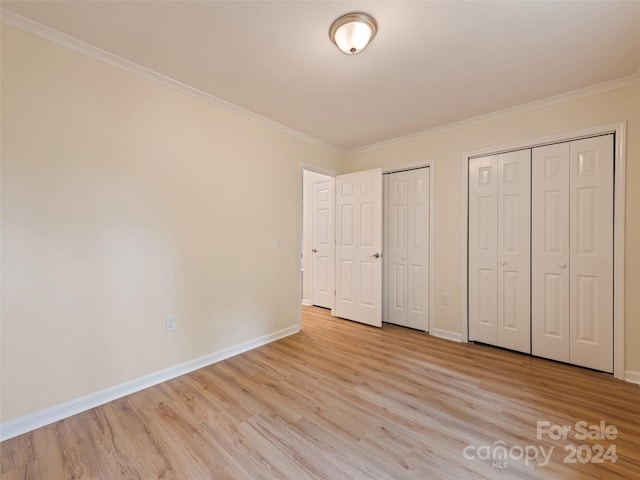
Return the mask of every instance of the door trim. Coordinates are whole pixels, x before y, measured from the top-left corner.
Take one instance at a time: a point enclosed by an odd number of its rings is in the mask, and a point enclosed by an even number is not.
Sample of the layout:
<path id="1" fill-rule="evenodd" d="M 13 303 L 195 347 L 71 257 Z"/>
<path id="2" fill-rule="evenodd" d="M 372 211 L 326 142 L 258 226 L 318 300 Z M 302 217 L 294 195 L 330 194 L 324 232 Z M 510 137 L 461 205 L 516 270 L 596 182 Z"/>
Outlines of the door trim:
<path id="1" fill-rule="evenodd" d="M 468 204 L 469 158 L 491 155 L 517 150 L 608 134 L 614 134 L 614 148 L 615 152 L 614 167 L 614 288 L 613 296 L 614 314 L 614 377 L 625 380 L 625 224 L 626 146 L 626 121 L 619 122 L 542 137 L 464 153 L 462 160 L 463 174 L 462 256 L 461 309 L 461 340 L 468 343 L 468 217 L 469 213 Z"/>

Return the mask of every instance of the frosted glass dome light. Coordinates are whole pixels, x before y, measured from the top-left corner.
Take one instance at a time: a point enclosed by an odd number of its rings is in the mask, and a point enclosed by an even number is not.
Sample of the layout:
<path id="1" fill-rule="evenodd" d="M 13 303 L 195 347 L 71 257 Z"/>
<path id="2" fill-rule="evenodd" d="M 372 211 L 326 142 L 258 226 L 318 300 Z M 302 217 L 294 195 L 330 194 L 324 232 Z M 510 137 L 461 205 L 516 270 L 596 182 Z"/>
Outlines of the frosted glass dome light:
<path id="1" fill-rule="evenodd" d="M 355 55 L 364 49 L 375 36 L 377 31 L 377 22 L 370 16 L 363 13 L 351 13 L 338 18 L 332 25 L 329 33 L 332 42 L 337 45 L 340 50 L 349 55 Z"/>

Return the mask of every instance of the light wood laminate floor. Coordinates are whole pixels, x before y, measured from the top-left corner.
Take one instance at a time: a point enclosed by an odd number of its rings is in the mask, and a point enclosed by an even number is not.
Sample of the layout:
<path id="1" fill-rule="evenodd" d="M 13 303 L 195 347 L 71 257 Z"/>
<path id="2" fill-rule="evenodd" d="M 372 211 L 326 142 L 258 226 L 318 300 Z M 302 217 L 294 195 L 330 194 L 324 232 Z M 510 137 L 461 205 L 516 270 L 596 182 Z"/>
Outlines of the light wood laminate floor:
<path id="1" fill-rule="evenodd" d="M 1 443 L 1 479 L 294 479 L 516 479 L 537 478 L 586 479 L 640 479 L 640 386 L 619 381 L 608 375 L 485 346 L 458 344 L 392 325 L 377 329 L 330 317 L 326 310 L 304 306 L 301 333 Z M 583 420 L 592 429 L 604 422 L 617 428 L 616 439 L 581 439 L 575 423 Z M 537 422 L 548 422 L 549 429 L 565 425 L 572 427 L 565 438 L 553 439 L 544 431 L 537 435 Z M 618 461 L 600 454 L 599 444 L 604 454 L 614 444 Z M 542 457 L 553 448 L 548 465 Z M 507 450 L 506 458 L 493 455 Z"/>

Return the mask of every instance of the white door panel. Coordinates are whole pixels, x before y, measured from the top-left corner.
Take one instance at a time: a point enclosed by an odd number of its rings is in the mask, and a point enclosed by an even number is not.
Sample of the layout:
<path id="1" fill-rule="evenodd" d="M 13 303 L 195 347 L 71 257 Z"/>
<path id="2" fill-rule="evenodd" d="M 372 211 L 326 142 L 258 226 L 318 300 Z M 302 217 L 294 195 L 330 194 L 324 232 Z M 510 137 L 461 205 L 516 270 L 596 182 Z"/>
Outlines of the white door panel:
<path id="1" fill-rule="evenodd" d="M 609 135 L 570 142 L 570 280 L 570 363 L 609 372 L 613 372 L 613 135 Z"/>
<path id="2" fill-rule="evenodd" d="M 313 183 L 312 190 L 312 304 L 327 308 L 333 308 L 334 288 L 334 269 L 333 249 L 334 235 L 334 218 L 333 214 L 334 198 L 334 180 Z"/>
<path id="3" fill-rule="evenodd" d="M 497 248 L 498 266 L 498 279 L 497 283 L 498 299 L 498 345 L 507 348 L 530 354 L 530 331 L 531 327 L 530 314 L 530 216 L 531 180 L 530 176 L 531 160 L 531 149 L 498 155 L 498 244 Z"/>
<path id="4" fill-rule="evenodd" d="M 380 169 L 367 171 L 338 176 L 336 180 L 336 274 L 335 314 L 340 317 L 379 327 L 382 321 L 382 174 Z"/>
<path id="5" fill-rule="evenodd" d="M 430 169 L 426 168 L 405 172 L 408 182 L 407 253 L 407 319 L 409 327 L 424 331 L 428 330 L 429 318 L 429 293 L 430 289 L 429 282 L 429 229 L 430 221 L 429 217 L 430 183 Z"/>
<path id="6" fill-rule="evenodd" d="M 533 149 L 532 172 L 532 354 L 569 363 L 569 176 L 569 142 Z"/>
<path id="7" fill-rule="evenodd" d="M 386 319 L 389 323 L 408 326 L 407 311 L 407 291 L 406 286 L 407 268 L 407 244 L 406 240 L 407 232 L 407 204 L 408 200 L 407 181 L 406 176 L 401 173 L 387 175 L 389 188 L 387 193 L 388 209 L 388 223 L 389 246 L 385 254 L 388 258 L 389 272 L 388 278 L 389 288 L 389 300 Z"/>
<path id="8" fill-rule="evenodd" d="M 497 203 L 498 159 L 496 155 L 469 160 L 469 300 L 469 340 L 496 345 L 498 341 L 497 242 Z"/>

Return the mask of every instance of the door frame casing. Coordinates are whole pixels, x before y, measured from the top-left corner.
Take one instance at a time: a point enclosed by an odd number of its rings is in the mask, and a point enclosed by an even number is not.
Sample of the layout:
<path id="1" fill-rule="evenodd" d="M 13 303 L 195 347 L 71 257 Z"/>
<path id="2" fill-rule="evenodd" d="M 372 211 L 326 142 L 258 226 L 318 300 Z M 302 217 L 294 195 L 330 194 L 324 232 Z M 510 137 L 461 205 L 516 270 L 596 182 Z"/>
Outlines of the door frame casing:
<path id="1" fill-rule="evenodd" d="M 533 139 L 468 152 L 463 154 L 462 162 L 463 172 L 462 258 L 461 307 L 461 341 L 467 343 L 468 339 L 468 218 L 469 214 L 468 199 L 469 159 L 478 157 L 575 140 L 601 135 L 614 134 L 614 256 L 613 260 L 614 272 L 613 312 L 614 332 L 614 377 L 625 380 L 625 216 L 626 154 L 626 121 L 622 121 Z"/>

